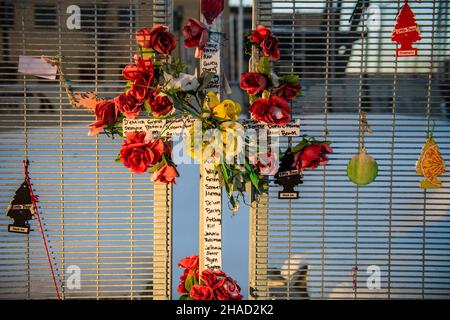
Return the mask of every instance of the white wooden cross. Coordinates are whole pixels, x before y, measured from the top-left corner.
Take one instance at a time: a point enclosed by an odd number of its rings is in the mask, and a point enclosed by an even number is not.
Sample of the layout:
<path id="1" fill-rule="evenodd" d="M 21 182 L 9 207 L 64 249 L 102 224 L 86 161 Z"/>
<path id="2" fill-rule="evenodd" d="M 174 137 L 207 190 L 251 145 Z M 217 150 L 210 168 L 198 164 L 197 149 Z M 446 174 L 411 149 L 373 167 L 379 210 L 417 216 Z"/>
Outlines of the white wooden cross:
<path id="1" fill-rule="evenodd" d="M 222 189 L 220 185 L 218 176 L 214 172 L 214 163 L 206 163 L 202 162 L 200 165 L 200 191 L 199 214 L 199 265 L 200 273 L 206 269 L 216 270 L 217 269 L 222 269 Z M 204 48 L 200 62 L 200 72 L 207 72 L 215 73 L 206 90 L 215 92 L 221 98 L 223 92 L 222 87 L 223 80 L 221 66 L 222 56 L 222 46 L 223 38 L 222 34 L 223 19 L 222 14 L 209 26 L 211 32 L 208 41 Z M 124 118 L 123 127 L 123 133 L 141 131 L 150 131 L 156 135 L 164 129 L 164 136 L 169 136 L 180 133 L 193 125 L 193 118 L 184 118 L 177 120 L 137 119 L 129 120 Z M 272 136 L 299 136 L 299 121 L 285 126 L 285 127 L 273 126 L 255 122 L 252 120 L 244 120 L 240 122 L 245 129 L 263 129 L 268 130 L 268 134 Z M 170 124 L 169 129 L 165 128 L 169 120 Z M 201 21 L 207 24 L 202 16 Z"/>

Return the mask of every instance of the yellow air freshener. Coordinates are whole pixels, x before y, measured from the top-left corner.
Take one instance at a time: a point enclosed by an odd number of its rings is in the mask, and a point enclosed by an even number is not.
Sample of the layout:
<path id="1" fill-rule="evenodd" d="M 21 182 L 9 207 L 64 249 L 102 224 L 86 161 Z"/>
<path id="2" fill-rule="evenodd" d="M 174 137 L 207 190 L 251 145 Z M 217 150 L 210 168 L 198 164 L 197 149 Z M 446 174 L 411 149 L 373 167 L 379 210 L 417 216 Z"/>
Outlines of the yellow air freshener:
<path id="1" fill-rule="evenodd" d="M 434 140 L 433 137 L 429 137 L 426 142 L 423 148 L 420 156 L 416 163 L 416 174 L 423 175 L 425 179 L 420 182 L 420 187 L 424 189 L 433 188 L 438 188 L 442 187 L 442 182 L 437 177 L 445 172 L 445 164 L 440 152 L 439 147 Z"/>

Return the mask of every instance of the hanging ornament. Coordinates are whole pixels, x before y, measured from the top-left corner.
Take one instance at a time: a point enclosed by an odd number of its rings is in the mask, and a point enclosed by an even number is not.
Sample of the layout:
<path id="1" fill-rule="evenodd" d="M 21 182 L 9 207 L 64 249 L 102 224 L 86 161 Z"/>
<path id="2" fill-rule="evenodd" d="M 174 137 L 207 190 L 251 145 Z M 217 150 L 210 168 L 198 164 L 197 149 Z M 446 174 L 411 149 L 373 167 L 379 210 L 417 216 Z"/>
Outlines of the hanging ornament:
<path id="1" fill-rule="evenodd" d="M 377 176 L 378 172 L 378 167 L 377 163 L 375 159 L 369 155 L 365 149 L 360 149 L 358 153 L 352 157 L 348 164 L 347 169 L 347 174 L 350 180 L 354 183 L 358 185 L 365 185 L 369 184 L 375 180 Z"/>
<path id="2" fill-rule="evenodd" d="M 378 166 L 376 161 L 373 157 L 369 155 L 365 148 L 365 133 L 367 132 L 371 133 L 372 131 L 368 123 L 366 113 L 364 112 L 360 112 L 360 126 L 361 142 L 359 150 L 357 154 L 352 157 L 347 166 L 347 175 L 351 181 L 357 185 L 367 185 L 374 181 L 378 174 Z"/>
<path id="3" fill-rule="evenodd" d="M 32 219 L 36 216 L 39 228 L 45 249 L 54 285 L 57 299 L 61 299 L 55 273 L 59 271 L 57 267 L 54 269 L 52 260 L 56 260 L 51 257 L 51 246 L 48 245 L 48 241 L 44 231 L 43 223 L 40 216 L 38 206 L 38 197 L 34 194 L 28 170 L 29 160 L 23 160 L 24 177 L 24 181 L 16 191 L 14 196 L 10 204 L 7 209 L 7 216 L 14 219 L 14 223 L 8 226 L 8 232 L 29 234 L 30 228 L 28 221 Z M 60 275 L 58 274 L 59 278 L 61 279 Z"/>
<path id="4" fill-rule="evenodd" d="M 420 187 L 424 189 L 433 188 L 438 188 L 442 187 L 442 182 L 437 177 L 445 172 L 445 165 L 443 157 L 441 155 L 439 147 L 436 143 L 431 133 L 426 141 L 419 158 L 416 163 L 416 173 L 425 177 L 426 178 L 420 182 Z"/>
<path id="5" fill-rule="evenodd" d="M 280 166 L 278 171 L 275 175 L 275 182 L 283 187 L 283 190 L 278 192 L 278 199 L 298 199 L 299 193 L 293 189 L 297 185 L 303 183 L 301 174 L 297 168 L 293 168 L 294 160 L 294 155 L 292 152 L 291 148 L 289 148 L 282 157 L 280 161 Z"/>
<path id="6" fill-rule="evenodd" d="M 407 0 L 401 9 L 397 17 L 397 21 L 392 34 L 392 41 L 396 42 L 402 46 L 396 50 L 397 57 L 413 56 L 417 56 L 418 49 L 412 47 L 412 43 L 414 43 L 421 39 L 419 28 L 417 24 L 413 13 Z"/>
<path id="7" fill-rule="evenodd" d="M 16 233 L 23 233 L 28 234 L 30 231 L 29 220 L 33 219 L 35 213 L 32 199 L 30 190 L 28 185 L 25 180 L 21 185 L 16 191 L 14 196 L 9 205 L 7 209 L 7 216 L 14 220 L 14 223 L 8 225 L 8 231 Z"/>

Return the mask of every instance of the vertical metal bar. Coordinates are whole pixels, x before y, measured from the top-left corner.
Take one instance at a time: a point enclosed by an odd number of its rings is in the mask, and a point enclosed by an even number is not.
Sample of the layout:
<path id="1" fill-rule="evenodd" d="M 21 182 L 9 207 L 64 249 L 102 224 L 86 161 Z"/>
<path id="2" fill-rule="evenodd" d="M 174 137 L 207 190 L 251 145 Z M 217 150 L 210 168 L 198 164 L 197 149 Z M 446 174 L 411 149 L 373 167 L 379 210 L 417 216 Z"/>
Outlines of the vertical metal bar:
<path id="1" fill-rule="evenodd" d="M 367 0 L 363 0 L 361 12 L 361 35 L 360 66 L 358 86 L 358 100 L 359 122 L 359 147 L 364 146 L 364 132 L 365 128 L 362 124 L 361 114 L 363 111 L 362 103 L 363 105 L 363 80 L 364 74 L 366 70 L 365 48 L 367 47 L 365 32 L 365 18 L 364 14 L 365 2 Z M 355 224 L 355 235 L 354 248 L 355 252 L 354 257 L 354 263 L 353 270 L 356 281 L 353 288 L 354 292 L 354 299 L 358 299 L 358 265 L 359 259 L 358 255 L 359 243 L 359 186 L 356 187 L 357 192 L 356 199 L 356 209 L 354 222 Z"/>
<path id="2" fill-rule="evenodd" d="M 388 298 L 391 298 L 391 280 L 392 258 L 392 231 L 393 191 L 393 180 L 394 158 L 395 131 L 396 118 L 397 98 L 397 92 L 398 70 L 398 58 L 396 55 L 394 63 L 393 93 L 392 100 L 392 108 L 391 112 L 392 116 L 392 128 L 391 143 L 390 156 L 389 185 L 389 223 L 388 227 L 389 231 L 388 238 Z M 397 0 L 397 13 L 400 9 L 400 0 Z M 396 49 L 398 48 L 398 44 L 396 44 Z"/>
<path id="3" fill-rule="evenodd" d="M 268 230 L 269 218 L 269 214 L 268 210 L 269 204 L 269 194 L 270 190 L 265 194 L 260 195 L 257 200 L 253 202 L 249 209 L 249 295 L 249 299 L 269 299 L 268 258 L 269 234 Z M 260 18 L 260 11 L 263 5 L 257 0 L 253 0 L 252 5 L 252 29 L 256 29 L 257 25 L 261 23 Z M 258 50 L 252 47 L 252 55 L 249 64 L 250 71 L 255 71 L 258 59 Z M 271 13 L 271 6 L 264 6 L 264 9 L 268 9 Z M 265 26 L 270 27 L 270 23 L 265 22 Z M 251 199 L 253 199 L 253 195 L 250 191 Z M 252 190 L 249 186 L 246 190 Z"/>
<path id="4" fill-rule="evenodd" d="M 61 299 L 65 300 L 65 289 L 64 285 L 65 281 L 65 220 L 64 183 L 64 145 L 63 118 L 63 104 L 64 104 L 62 83 L 59 81 L 59 148 L 60 152 L 59 157 L 59 168 L 60 172 L 59 177 L 59 187 L 60 209 L 60 230 L 61 254 L 60 263 L 61 269 L 58 273 L 61 277 L 62 285 L 61 295 Z M 57 7 L 58 17 L 58 54 L 62 57 L 62 30 L 61 7 L 58 3 Z M 52 258 L 53 256 L 53 248 L 50 248 L 52 252 Z"/>
<path id="5" fill-rule="evenodd" d="M 100 220 L 100 191 L 99 187 L 100 183 L 100 174 L 99 143 L 99 135 L 95 135 L 95 189 L 96 199 L 95 203 L 96 223 L 95 227 L 96 233 L 96 267 L 95 265 L 96 273 L 96 283 L 95 287 L 96 299 L 99 300 L 100 298 Z M 94 72 L 95 94 L 98 94 L 99 71 L 98 66 L 99 61 L 98 56 L 98 10 L 97 1 L 94 4 L 94 66 Z"/>
<path id="6" fill-rule="evenodd" d="M 230 81 L 234 81 L 238 78 L 236 74 L 236 60 L 239 55 L 240 54 L 236 52 L 236 34 L 235 30 L 236 16 L 234 13 L 230 12 L 229 15 L 229 21 L 228 25 L 229 31 L 229 59 L 230 77 Z M 239 47 L 239 42 L 238 45 Z"/>
<path id="7" fill-rule="evenodd" d="M 238 25 L 237 23 L 238 28 L 237 33 L 238 37 L 237 42 L 238 42 L 237 53 L 238 66 L 237 79 L 239 79 L 241 74 L 243 73 L 243 57 L 244 51 L 243 47 L 244 43 L 244 11 L 243 0 L 239 0 L 238 17 Z M 233 33 L 233 37 L 235 35 L 234 31 Z"/>
<path id="8" fill-rule="evenodd" d="M 426 117 L 427 133 L 427 138 L 430 134 L 430 126 L 432 107 L 432 83 L 433 79 L 434 51 L 435 37 L 436 29 L 435 31 L 436 8 L 436 1 L 433 1 L 433 10 L 431 30 L 431 37 L 430 60 L 430 69 L 428 74 L 427 97 Z M 427 207 L 427 189 L 423 189 L 423 208 L 424 206 L 422 217 L 422 299 L 425 299 L 425 279 L 426 267 L 425 263 L 426 241 L 427 223 L 426 219 Z"/>
<path id="9" fill-rule="evenodd" d="M 134 297 L 134 204 L 134 189 L 133 187 L 134 183 L 133 179 L 134 175 L 130 173 L 130 247 L 131 251 L 130 258 L 130 299 L 132 300 Z M 133 6 L 131 0 L 129 2 L 129 43 L 130 61 L 131 63 L 133 52 L 133 22 L 132 18 L 133 12 Z"/>
<path id="10" fill-rule="evenodd" d="M 25 74 L 22 76 L 23 82 L 23 115 L 24 123 L 23 127 L 24 141 L 24 160 L 28 159 L 28 128 L 27 105 L 28 101 L 27 96 L 27 77 Z M 30 257 L 30 237 L 28 233 L 26 236 L 26 255 L 27 281 L 27 299 L 31 299 L 31 280 Z M 23 55 L 27 54 L 26 53 L 26 44 L 25 33 L 26 35 L 25 18 L 24 14 L 26 11 L 25 2 L 21 2 L 21 6 L 20 10 L 21 14 L 21 50 Z"/>
<path id="11" fill-rule="evenodd" d="M 324 93 L 325 91 L 324 100 L 324 136 L 326 137 L 328 134 L 328 110 L 330 91 L 329 93 L 330 63 L 331 39 L 330 35 L 331 33 L 331 24 L 332 0 L 327 0 L 326 5 L 326 41 L 325 74 Z M 326 204 L 325 198 L 326 196 L 326 165 L 323 169 L 322 186 L 322 206 L 321 229 L 322 238 L 321 249 L 321 269 L 320 273 L 321 293 L 321 298 L 325 297 L 324 296 L 324 286 L 325 264 L 325 226 Z"/>

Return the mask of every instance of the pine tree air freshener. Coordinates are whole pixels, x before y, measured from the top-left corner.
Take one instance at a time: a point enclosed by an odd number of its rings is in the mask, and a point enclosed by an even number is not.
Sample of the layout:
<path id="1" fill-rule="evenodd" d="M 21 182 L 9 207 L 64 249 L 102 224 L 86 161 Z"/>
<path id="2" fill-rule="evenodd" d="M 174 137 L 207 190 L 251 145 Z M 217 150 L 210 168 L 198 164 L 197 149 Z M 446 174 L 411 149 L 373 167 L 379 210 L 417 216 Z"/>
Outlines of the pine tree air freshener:
<path id="1" fill-rule="evenodd" d="M 412 43 L 414 43 L 421 39 L 419 28 L 417 24 L 413 13 L 406 0 L 405 3 L 401 9 L 397 17 L 397 21 L 392 34 L 392 41 L 397 42 L 401 47 L 396 50 L 397 57 L 417 56 L 418 49 L 412 47 Z"/>

